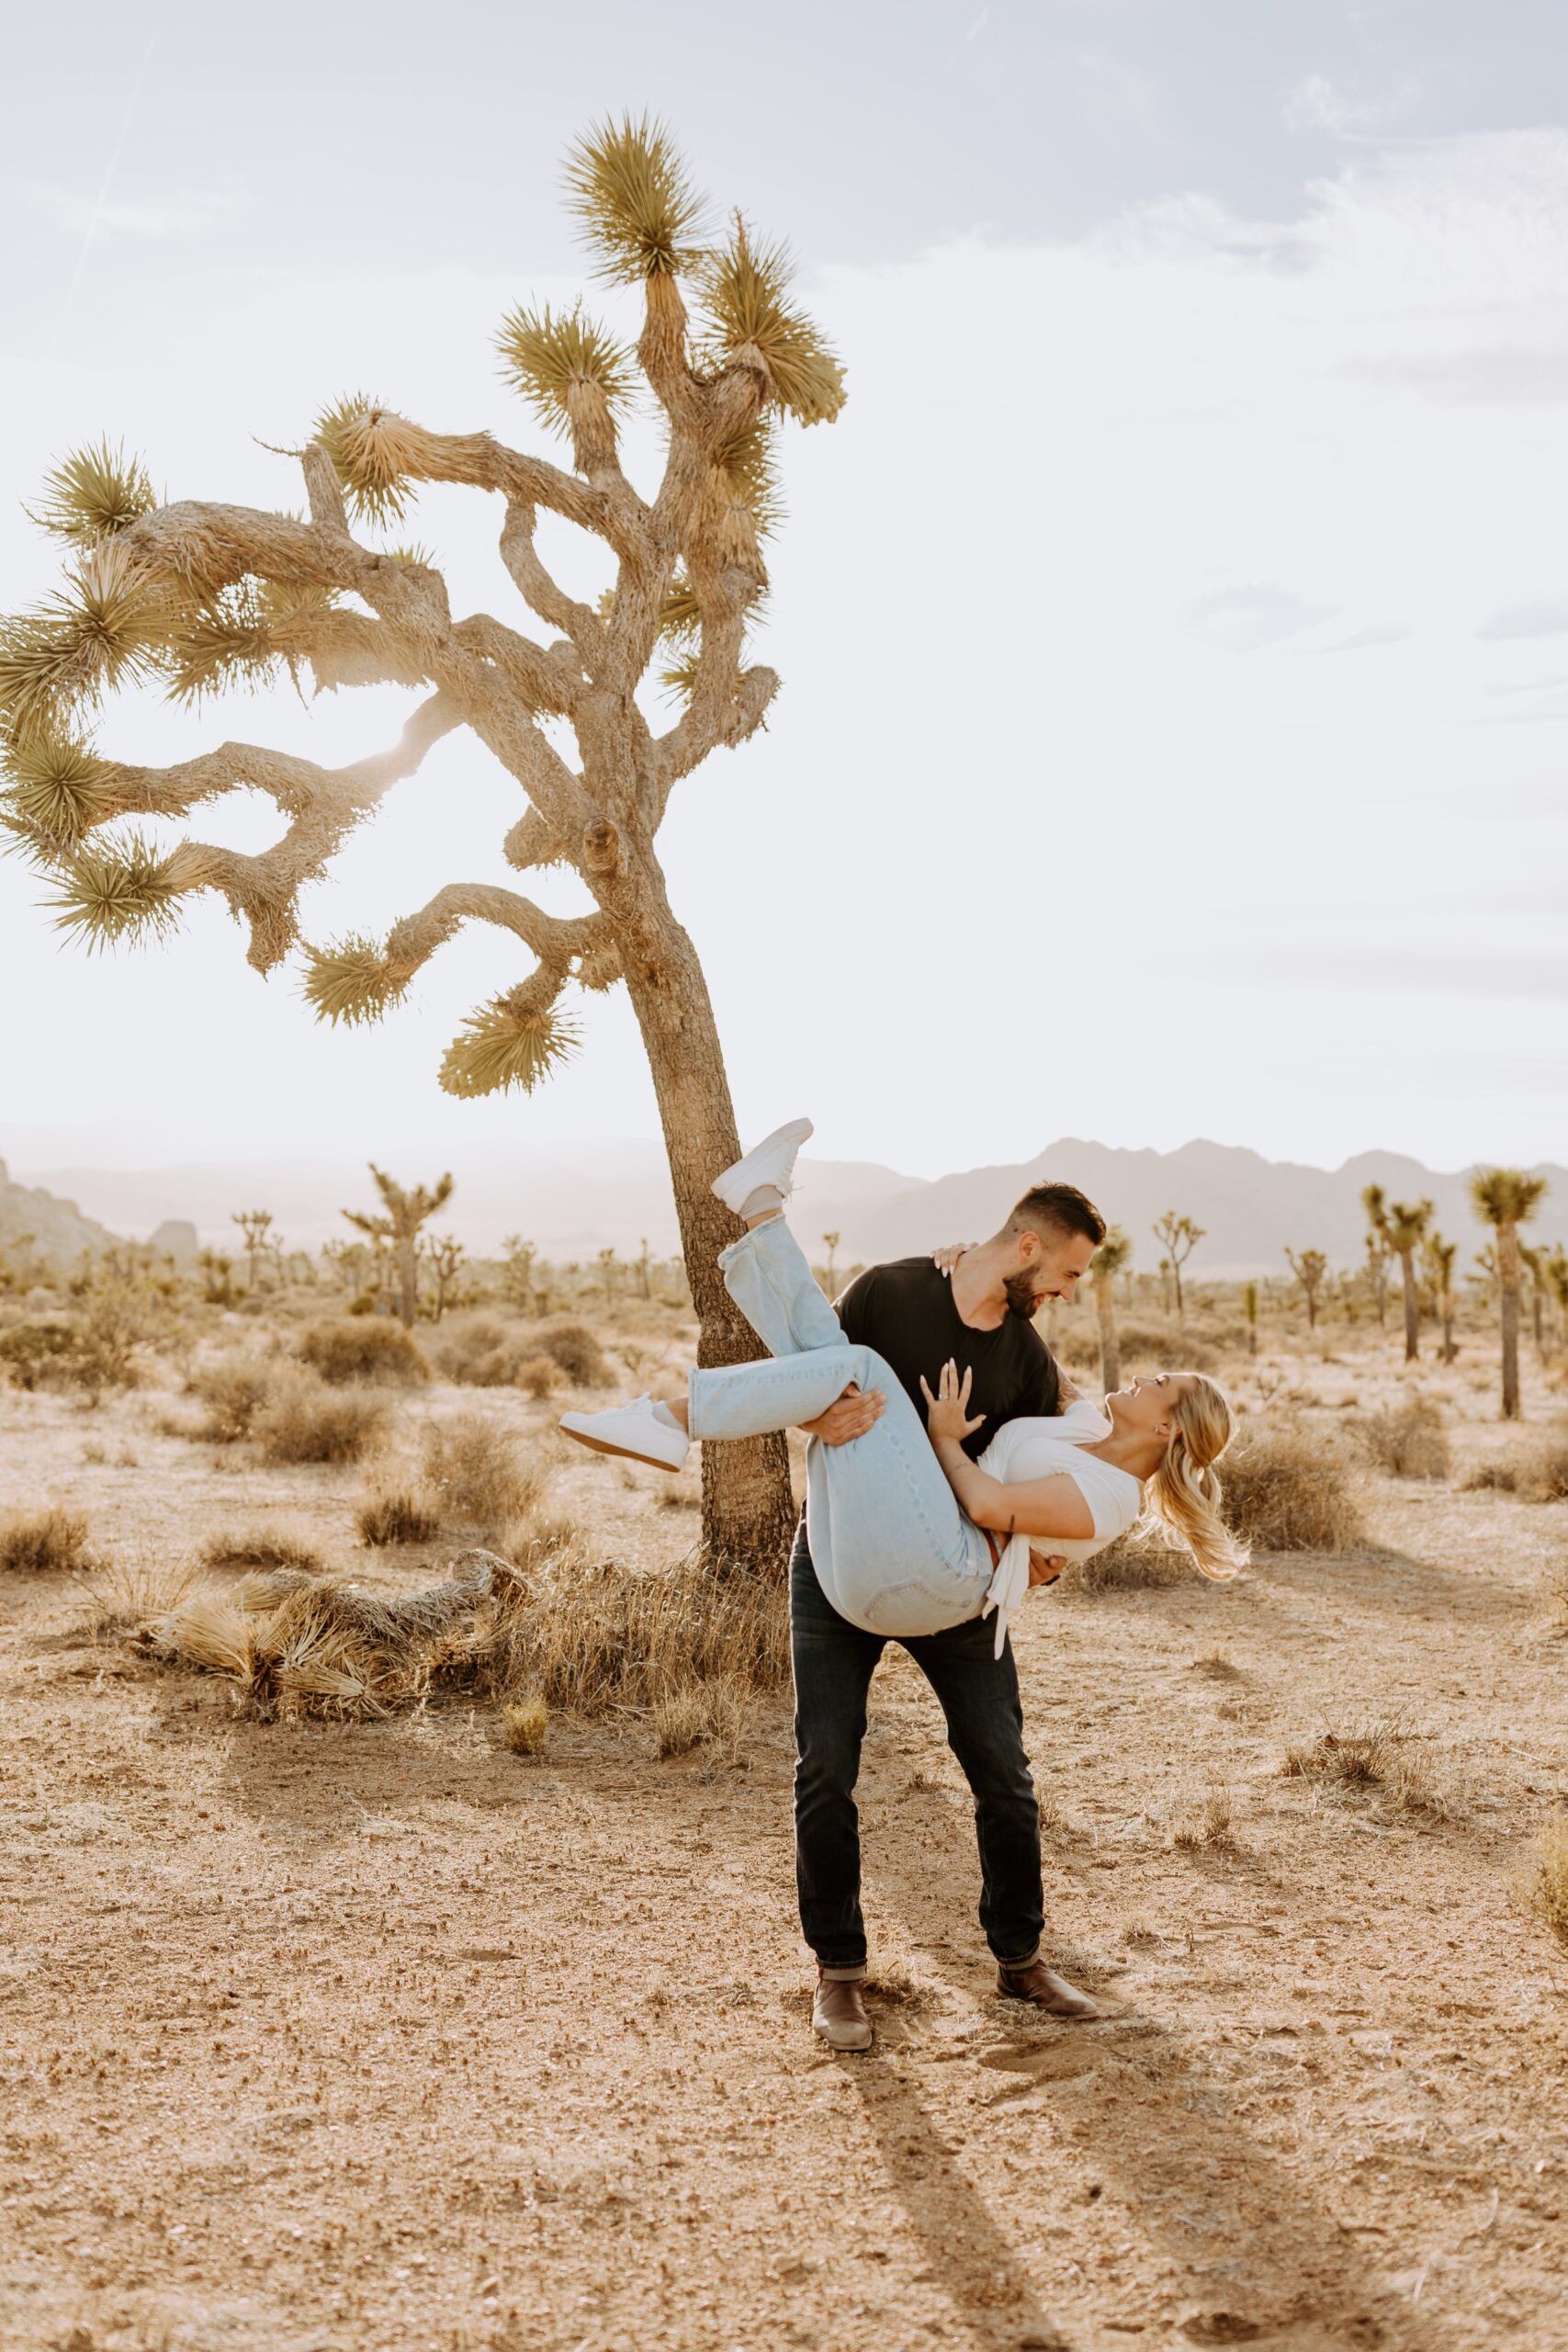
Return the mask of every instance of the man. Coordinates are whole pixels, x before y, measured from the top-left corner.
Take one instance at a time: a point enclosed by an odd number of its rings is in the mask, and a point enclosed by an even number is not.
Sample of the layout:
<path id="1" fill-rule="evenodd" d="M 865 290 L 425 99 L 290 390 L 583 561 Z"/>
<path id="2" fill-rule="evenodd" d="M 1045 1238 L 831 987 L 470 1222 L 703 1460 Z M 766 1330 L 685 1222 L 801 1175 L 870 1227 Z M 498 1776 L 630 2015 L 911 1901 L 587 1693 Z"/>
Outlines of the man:
<path id="1" fill-rule="evenodd" d="M 1071 1299 L 1106 1231 L 1098 1211 L 1076 1187 L 1048 1182 L 1031 1189 L 991 1239 L 961 1253 L 949 1277 L 926 1257 L 875 1265 L 852 1281 L 835 1306 L 848 1340 L 883 1354 L 922 1414 L 921 1374 L 933 1385 L 949 1358 L 974 1373 L 969 1410 L 984 1417 L 965 1449 L 977 1458 L 1003 1421 L 1022 1415 L 1055 1415 L 1070 1391 L 1032 1321 L 1047 1298 Z M 812 2026 L 833 2049 L 865 2050 L 874 2038 L 862 1996 L 867 1952 L 860 1897 L 860 1835 L 854 1801 L 869 1686 L 886 1639 L 853 1626 L 827 1601 L 814 1570 L 803 1517 L 791 1560 L 791 1641 L 796 1707 L 795 1823 L 797 1886 L 803 1930 L 819 1965 Z M 1041 1957 L 1043 1904 L 1037 1800 L 1023 1744 L 1018 1679 L 1010 1640 L 996 1658 L 991 1622 L 979 1619 L 903 1643 L 942 1703 L 950 1744 L 973 1791 L 982 1882 L 979 1918 L 998 1966 L 998 1990 L 1064 2018 L 1098 2016 L 1097 2004 L 1050 1969 Z M 851 1388 L 807 1432 L 829 1445 L 852 1442 L 877 1419 L 881 1402 Z"/>

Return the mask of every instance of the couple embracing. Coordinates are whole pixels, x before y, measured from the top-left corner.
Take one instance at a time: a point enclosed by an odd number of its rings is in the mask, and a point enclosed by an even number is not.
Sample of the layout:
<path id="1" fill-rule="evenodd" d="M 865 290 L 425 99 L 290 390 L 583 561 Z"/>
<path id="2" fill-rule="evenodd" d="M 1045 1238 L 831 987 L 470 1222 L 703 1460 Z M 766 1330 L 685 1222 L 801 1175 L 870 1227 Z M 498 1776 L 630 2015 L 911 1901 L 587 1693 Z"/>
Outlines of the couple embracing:
<path id="1" fill-rule="evenodd" d="M 812 1125 L 801 1119 L 777 1130 L 716 1181 L 713 1189 L 747 1228 L 720 1256 L 727 1288 L 771 1352 L 759 1363 L 691 1371 L 683 1396 L 562 1418 L 562 1431 L 596 1449 L 678 1470 L 692 1442 L 717 1442 L 798 1426 L 808 1433 L 807 1506 L 791 1560 L 791 1628 L 797 1754 L 795 1788 L 796 1871 L 802 1929 L 818 1964 L 812 2025 L 833 2049 L 865 2050 L 874 2037 L 862 1996 L 866 1960 L 855 1798 L 869 1684 L 886 1640 L 900 1642 L 930 1681 L 945 1715 L 948 1741 L 974 1792 L 982 1887 L 978 1917 L 998 1966 L 998 1992 L 1063 2018 L 1093 2018 L 1097 2004 L 1046 1964 L 1038 1804 L 1026 1753 L 1009 1619 L 1031 1586 L 1052 1581 L 1066 1560 L 1089 1558 L 1145 1515 L 1159 1521 L 1209 1577 L 1233 1577 L 1244 1555 L 1222 1522 L 1214 1464 L 1232 1435 L 1232 1411 L 1220 1387 L 1198 1372 L 1171 1370 L 1135 1379 L 1097 1406 L 1076 1394 L 1033 1327 L 1047 1299 L 1071 1300 L 1107 1230 L 1098 1210 L 1072 1185 L 1043 1183 L 1024 1193 L 996 1234 L 975 1249 L 872 1266 L 829 1305 L 784 1217 L 795 1158 Z"/>

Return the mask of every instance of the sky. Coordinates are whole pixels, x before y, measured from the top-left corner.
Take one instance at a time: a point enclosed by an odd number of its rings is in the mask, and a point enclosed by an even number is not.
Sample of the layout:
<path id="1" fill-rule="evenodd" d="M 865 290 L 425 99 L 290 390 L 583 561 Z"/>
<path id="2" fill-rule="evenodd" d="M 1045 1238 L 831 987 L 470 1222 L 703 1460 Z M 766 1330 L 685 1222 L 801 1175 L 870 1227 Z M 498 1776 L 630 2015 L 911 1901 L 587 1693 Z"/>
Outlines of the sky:
<path id="1" fill-rule="evenodd" d="M 1062 1134 L 1168 1149 L 1197 1135 L 1320 1165 L 1384 1148 L 1445 1166 L 1563 1157 L 1568 1091 L 1568 597 L 1562 409 L 1568 395 L 1568 51 L 1554 7 L 1421 0 L 1043 0 L 1041 5 L 645 6 L 446 7 L 367 9 L 280 3 L 260 16 L 181 5 L 39 10 L 12 31 L 0 134 L 11 295 L 0 323 L 6 484 L 0 504 L 0 610 L 47 594 L 56 560 L 22 509 L 62 452 L 106 431 L 141 453 L 168 492 L 294 507 L 299 469 L 263 445 L 296 443 L 328 400 L 362 388 L 426 424 L 542 446 L 538 428 L 497 377 L 494 330 L 520 300 L 570 298 L 588 278 L 558 193 L 563 150 L 592 119 L 627 107 L 663 114 L 712 199 L 793 242 L 802 290 L 845 357 L 851 400 L 837 425 L 790 431 L 763 656 L 784 680 L 766 733 L 684 784 L 660 838 L 672 897 L 708 971 L 744 1136 L 805 1109 L 822 1155 L 924 1173 L 1026 1158 Z M 0 1148 L 17 1170 L 321 1152 L 424 1155 L 657 1132 L 652 1092 L 624 995 L 587 1001 L 582 1054 L 536 1095 L 457 1103 L 435 1086 L 440 1054 L 468 1010 L 525 969 L 499 935 L 464 935 L 424 970 L 406 1007 L 375 1032 L 317 1028 L 289 968 L 259 980 L 224 910 L 197 899 L 174 943 L 92 959 L 57 938 L 28 867 L 0 862 Z M 498 850 L 517 791 L 468 739 L 444 742 L 305 900 L 308 936 L 381 929 L 446 879 L 511 880 Z M 187 713 L 126 700 L 106 714 L 102 748 L 163 762 L 235 735 L 341 762 L 395 741 L 410 697 L 381 688 L 302 705 L 289 691 Z M 423 494 L 411 527 L 446 564 L 457 605 L 521 617 L 493 548 L 500 514 L 472 492 Z M 256 848 L 272 836 L 271 807 L 245 795 L 198 816 L 201 836 Z M 552 549 L 579 588 L 603 585 L 593 555 Z M 645 482 L 659 455 L 647 422 L 627 445 Z M 575 884 L 525 884 L 570 911 Z"/>

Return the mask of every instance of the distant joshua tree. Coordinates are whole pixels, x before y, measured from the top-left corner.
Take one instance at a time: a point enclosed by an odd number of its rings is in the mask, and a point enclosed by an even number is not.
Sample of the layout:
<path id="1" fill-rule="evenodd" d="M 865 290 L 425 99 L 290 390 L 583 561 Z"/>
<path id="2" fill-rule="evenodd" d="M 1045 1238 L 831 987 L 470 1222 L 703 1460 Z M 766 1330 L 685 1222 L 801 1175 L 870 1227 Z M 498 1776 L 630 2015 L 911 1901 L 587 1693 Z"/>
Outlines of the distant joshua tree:
<path id="1" fill-rule="evenodd" d="M 1247 1329 L 1249 1356 L 1256 1358 L 1258 1348 L 1258 1328 L 1259 1299 L 1259 1286 L 1256 1280 L 1250 1280 L 1244 1284 L 1242 1292 L 1243 1309 Z"/>
<path id="2" fill-rule="evenodd" d="M 345 1209 L 342 1214 L 356 1229 L 389 1245 L 395 1256 L 399 1280 L 399 1316 L 406 1329 L 412 1329 L 418 1313 L 418 1238 L 422 1227 L 448 1200 L 455 1187 L 452 1175 L 445 1173 L 434 1188 L 418 1187 L 409 1192 L 372 1162 L 369 1170 L 386 1209 L 383 1216 Z"/>
<path id="3" fill-rule="evenodd" d="M 534 1268 L 537 1253 L 536 1244 L 514 1234 L 504 1238 L 501 1283 L 503 1296 L 525 1313 L 530 1312 L 535 1303 Z"/>
<path id="4" fill-rule="evenodd" d="M 1205 1229 L 1197 1227 L 1190 1217 L 1168 1211 L 1152 1228 L 1156 1238 L 1166 1245 L 1171 1273 L 1174 1281 L 1176 1310 L 1179 1322 L 1184 1322 L 1184 1302 L 1180 1268 L 1199 1242 L 1205 1237 Z"/>
<path id="5" fill-rule="evenodd" d="M 1387 1235 L 1387 1206 L 1384 1188 L 1374 1183 L 1364 1187 L 1361 1195 L 1361 1204 L 1368 1221 L 1367 1244 L 1368 1268 L 1380 1329 L 1386 1327 L 1387 1266 L 1390 1251 Z"/>
<path id="6" fill-rule="evenodd" d="M 1126 1267 L 1132 1256 L 1132 1242 L 1121 1227 L 1111 1226 L 1093 1260 L 1092 1286 L 1100 1329 L 1101 1382 L 1107 1395 L 1121 1385 L 1119 1341 L 1115 1314 L 1114 1280 Z"/>
<path id="7" fill-rule="evenodd" d="M 645 1236 L 639 1242 L 639 1254 L 635 1263 L 638 1283 L 638 1295 L 645 1301 L 651 1299 L 650 1258 L 648 1239 Z"/>
<path id="8" fill-rule="evenodd" d="M 597 1255 L 597 1262 L 607 1307 L 612 1305 L 615 1295 L 615 1281 L 617 1271 L 616 1252 L 612 1245 L 600 1250 Z"/>
<path id="9" fill-rule="evenodd" d="M 248 1287 L 253 1293 L 259 1287 L 259 1269 L 261 1261 L 271 1247 L 268 1238 L 275 1220 L 272 1213 L 265 1210 L 233 1213 L 230 1220 L 241 1228 L 247 1260 Z"/>
<path id="10" fill-rule="evenodd" d="M 717 748 L 741 745 L 761 728 L 780 682 L 748 657 L 747 630 L 768 589 L 761 543 L 779 520 L 777 429 L 836 419 L 845 400 L 841 366 L 792 293 L 786 249 L 757 239 L 739 215 L 717 240 L 663 127 L 628 119 L 594 128 L 569 157 L 569 198 L 604 278 L 642 291 L 642 325 L 634 351 L 577 304 L 515 309 L 497 337 L 504 373 L 541 423 L 570 440 L 571 471 L 479 433 L 438 434 L 358 393 L 324 409 L 299 451 L 309 518 L 217 503 L 159 503 L 146 468 L 104 444 L 69 456 L 50 477 L 36 518 L 67 546 L 63 591 L 0 629 L 0 739 L 10 777 L 7 823 L 17 843 L 59 881 L 58 920 L 91 944 L 169 932 L 185 899 L 213 890 L 251 927 L 250 960 L 265 973 L 299 947 L 299 894 L 328 873 L 344 839 L 452 732 L 469 729 L 524 796 L 502 852 L 516 870 L 569 869 L 586 888 L 592 911 L 558 917 L 513 889 L 452 876 L 386 935 L 305 946 L 305 992 L 321 1018 L 354 1024 L 400 1004 L 423 965 L 467 922 L 495 925 L 535 967 L 470 1014 L 442 1063 L 442 1085 L 463 1098 L 538 1084 L 577 1042 L 562 994 L 625 985 L 640 1028 L 660 1108 L 705 1364 L 752 1357 L 756 1339 L 725 1294 L 715 1259 L 738 1228 L 708 1187 L 739 1148 L 716 1023 L 695 947 L 672 910 L 654 840 L 673 790 Z M 152 681 L 183 702 L 287 676 L 326 689 L 392 685 L 420 694 L 395 747 L 341 768 L 236 741 L 161 770 L 113 759 L 82 730 L 110 690 Z M 472 489 L 502 501 L 500 556 L 541 635 L 484 612 L 455 616 L 446 581 L 425 552 L 367 536 L 359 526 L 396 525 L 424 482 Z M 709 1448 L 703 1461 L 705 1536 L 713 1557 L 782 1566 L 795 1516 L 783 1437 Z M 96 833 L 121 818 L 171 820 L 233 789 L 269 795 L 284 821 L 278 841 L 256 855 L 205 842 Z M 614 585 L 593 605 L 567 592 L 535 542 L 541 512 L 552 535 L 569 526 L 614 563 Z M 618 429 L 640 395 L 657 413 L 665 443 L 661 477 L 650 499 L 622 470 Z M 656 681 L 679 707 L 659 733 L 645 705 Z M 469 769 L 458 760 L 443 788 L 460 792 Z M 699 307 L 691 334 L 682 281 Z"/>
<path id="11" fill-rule="evenodd" d="M 1546 1290 L 1545 1261 L 1545 1247 L 1532 1248 L 1520 1241 L 1519 1248 L 1520 1265 L 1530 1276 L 1530 1296 L 1533 1341 L 1538 1360 L 1544 1354 L 1544 1311 Z"/>
<path id="12" fill-rule="evenodd" d="M 825 1232 L 821 1238 L 827 1252 L 824 1279 L 826 1292 L 829 1298 L 832 1299 L 836 1293 L 836 1252 L 842 1238 L 839 1231 L 829 1232 Z"/>
<path id="13" fill-rule="evenodd" d="M 1441 1329 L 1441 1359 L 1446 1363 L 1452 1363 L 1457 1352 L 1453 1336 L 1453 1310 L 1452 1278 L 1458 1252 L 1456 1244 L 1447 1241 L 1434 1228 L 1424 1237 L 1422 1247 L 1423 1264 L 1433 1295 L 1435 1312 Z"/>
<path id="14" fill-rule="evenodd" d="M 1382 1233 L 1388 1253 L 1399 1261 L 1402 1274 L 1404 1325 L 1404 1356 L 1406 1363 L 1416 1361 L 1419 1353 L 1419 1295 L 1415 1268 L 1416 1253 L 1422 1244 L 1436 1210 L 1430 1199 L 1415 1204 L 1391 1204 L 1386 1205 Z"/>
<path id="15" fill-rule="evenodd" d="M 1325 1252 L 1308 1248 L 1298 1254 L 1287 1246 L 1283 1252 L 1303 1292 L 1308 1314 L 1309 1330 L 1315 1329 L 1318 1294 L 1328 1272 L 1328 1261 Z"/>
<path id="16" fill-rule="evenodd" d="M 432 1237 L 424 1238 L 424 1248 L 434 1286 L 432 1320 L 438 1325 L 449 1302 L 454 1299 L 467 1254 L 464 1245 L 453 1236 Z"/>
<path id="17" fill-rule="evenodd" d="M 1471 1200 L 1477 1215 L 1494 1227 L 1496 1275 L 1501 1305 L 1502 1417 L 1506 1419 L 1519 1419 L 1520 1404 L 1517 1339 L 1519 1292 L 1519 1225 L 1531 1219 L 1548 1188 L 1545 1179 L 1522 1170 L 1496 1168 L 1476 1171 L 1471 1182 Z"/>
<path id="18" fill-rule="evenodd" d="M 233 1261 L 230 1256 L 205 1248 L 198 1252 L 197 1263 L 203 1281 L 203 1295 L 205 1303 L 228 1306 L 232 1300 L 231 1280 Z"/>
<path id="19" fill-rule="evenodd" d="M 1544 1273 L 1552 1296 L 1556 1343 L 1561 1348 L 1568 1340 L 1568 1255 L 1560 1242 L 1544 1260 Z"/>

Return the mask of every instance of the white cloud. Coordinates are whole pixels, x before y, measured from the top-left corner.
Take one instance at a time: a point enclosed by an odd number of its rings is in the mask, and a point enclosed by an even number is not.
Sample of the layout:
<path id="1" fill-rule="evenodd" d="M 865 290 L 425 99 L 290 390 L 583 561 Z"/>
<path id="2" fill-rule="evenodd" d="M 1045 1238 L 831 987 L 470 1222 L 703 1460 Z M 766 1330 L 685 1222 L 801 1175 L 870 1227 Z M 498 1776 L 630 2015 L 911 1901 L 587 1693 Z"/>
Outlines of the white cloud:
<path id="1" fill-rule="evenodd" d="M 1349 91 L 1325 74 L 1315 74 L 1302 78 L 1288 94 L 1284 109 L 1285 125 L 1292 132 L 1319 130 L 1342 138 L 1388 131 L 1411 115 L 1419 95 L 1417 86 L 1408 80 L 1379 95 Z"/>
<path id="2" fill-rule="evenodd" d="M 233 194 L 213 190 L 185 190 L 136 202 L 98 200 L 82 191 L 35 181 L 27 190 L 28 201 L 57 228 L 79 237 L 103 236 L 161 242 L 202 230 L 234 205 Z"/>

